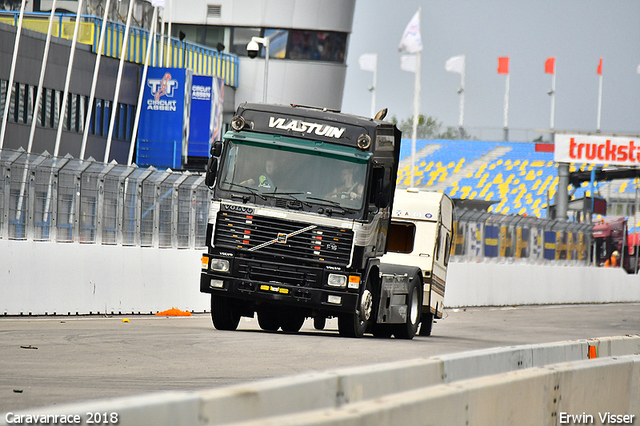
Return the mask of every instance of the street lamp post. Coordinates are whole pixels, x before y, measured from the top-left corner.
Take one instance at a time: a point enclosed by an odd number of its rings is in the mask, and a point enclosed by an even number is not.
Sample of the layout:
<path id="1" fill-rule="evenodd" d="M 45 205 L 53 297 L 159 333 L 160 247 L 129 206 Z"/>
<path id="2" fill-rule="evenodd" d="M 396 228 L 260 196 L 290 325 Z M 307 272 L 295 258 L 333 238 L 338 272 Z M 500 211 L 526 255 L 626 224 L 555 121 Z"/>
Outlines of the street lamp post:
<path id="1" fill-rule="evenodd" d="M 258 56 L 259 48 L 259 44 L 262 44 L 265 48 L 265 58 L 264 73 L 263 96 L 263 102 L 266 103 L 267 101 L 268 72 L 269 65 L 269 61 L 270 45 L 268 37 L 252 37 L 251 41 L 247 44 L 247 48 L 248 56 L 253 59 Z"/>

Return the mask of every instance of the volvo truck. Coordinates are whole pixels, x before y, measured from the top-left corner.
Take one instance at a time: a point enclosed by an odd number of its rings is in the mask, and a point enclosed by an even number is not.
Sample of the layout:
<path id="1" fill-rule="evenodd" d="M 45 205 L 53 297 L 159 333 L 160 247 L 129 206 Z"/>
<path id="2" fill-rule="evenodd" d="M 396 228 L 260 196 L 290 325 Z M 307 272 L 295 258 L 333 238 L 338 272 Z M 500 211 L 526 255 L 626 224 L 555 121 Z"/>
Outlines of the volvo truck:
<path id="1" fill-rule="evenodd" d="M 366 332 L 382 337 L 413 338 L 416 333 L 430 334 L 433 318 L 441 317 L 448 255 L 451 242 L 452 205 L 449 198 L 442 194 L 421 204 L 419 191 L 408 192 L 394 202 L 401 134 L 394 124 L 384 121 L 383 111 L 374 118 L 364 118 L 329 110 L 308 107 L 245 103 L 240 105 L 223 140 L 213 143 L 205 179 L 212 192 L 207 229 L 207 252 L 203 254 L 200 290 L 211 295 L 211 314 L 214 327 L 221 330 L 236 330 L 241 317 L 257 317 L 259 327 L 271 331 L 298 332 L 306 318 L 313 318 L 315 328 L 323 329 L 328 318 L 337 318 L 339 334 L 361 338 Z M 389 261 L 381 262 L 390 245 Z"/>

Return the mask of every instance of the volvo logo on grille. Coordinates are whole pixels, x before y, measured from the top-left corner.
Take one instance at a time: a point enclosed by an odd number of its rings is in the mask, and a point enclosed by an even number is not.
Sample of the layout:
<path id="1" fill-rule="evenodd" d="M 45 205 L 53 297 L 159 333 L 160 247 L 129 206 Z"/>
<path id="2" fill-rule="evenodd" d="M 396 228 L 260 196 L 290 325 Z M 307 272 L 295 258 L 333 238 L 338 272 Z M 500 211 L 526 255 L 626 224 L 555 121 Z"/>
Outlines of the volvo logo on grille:
<path id="1" fill-rule="evenodd" d="M 287 234 L 283 233 L 279 233 L 277 236 L 277 242 L 280 243 L 287 243 Z"/>
<path id="2" fill-rule="evenodd" d="M 233 211 L 241 213 L 253 214 L 254 213 L 254 209 L 252 208 L 240 206 L 235 205 L 223 204 L 223 209 L 226 210 Z"/>

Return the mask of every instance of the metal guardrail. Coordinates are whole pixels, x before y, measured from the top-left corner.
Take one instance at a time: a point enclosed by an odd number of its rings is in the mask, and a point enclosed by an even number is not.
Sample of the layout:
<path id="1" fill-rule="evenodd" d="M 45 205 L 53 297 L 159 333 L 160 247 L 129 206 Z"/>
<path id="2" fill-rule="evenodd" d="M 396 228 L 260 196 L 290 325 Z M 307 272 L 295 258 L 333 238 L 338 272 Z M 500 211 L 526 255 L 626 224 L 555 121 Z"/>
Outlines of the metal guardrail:
<path id="1" fill-rule="evenodd" d="M 204 248 L 210 195 L 202 174 L 161 170 L 150 167 L 146 169 L 118 164 L 114 161 L 106 164 L 91 159 L 81 160 L 70 157 L 53 157 L 46 152 L 42 154 L 29 154 L 22 150 L 15 151 L 6 149 L 0 151 L 0 169 L 2 176 L 0 183 L 0 238 L 12 240 L 45 241 L 64 243 L 83 243 L 170 248 Z"/>
<path id="2" fill-rule="evenodd" d="M 156 54 L 151 66 L 164 66 L 159 62 L 160 50 L 164 48 L 163 57 L 169 59 L 169 67 L 190 69 L 197 75 L 210 75 L 224 79 L 226 85 L 237 87 L 238 83 L 239 61 L 236 55 L 219 52 L 215 49 L 190 42 L 181 41 L 174 37 L 167 37 L 169 45 L 161 43 L 161 36 L 156 33 L 154 50 Z M 149 30 L 131 26 L 125 60 L 143 65 L 148 44 Z M 83 15 L 77 42 L 91 45 L 94 53 L 98 52 L 99 39 L 102 26 L 102 18 L 90 15 Z M 107 20 L 107 26 L 103 51 L 103 55 L 115 58 L 119 58 L 121 54 L 125 25 Z M 72 39 L 75 25 L 75 14 L 56 14 L 52 30 L 53 35 L 61 38 Z M 47 34 L 49 13 L 25 13 L 23 28 Z M 0 23 L 17 26 L 18 12 L 1 11 L 0 16 Z"/>

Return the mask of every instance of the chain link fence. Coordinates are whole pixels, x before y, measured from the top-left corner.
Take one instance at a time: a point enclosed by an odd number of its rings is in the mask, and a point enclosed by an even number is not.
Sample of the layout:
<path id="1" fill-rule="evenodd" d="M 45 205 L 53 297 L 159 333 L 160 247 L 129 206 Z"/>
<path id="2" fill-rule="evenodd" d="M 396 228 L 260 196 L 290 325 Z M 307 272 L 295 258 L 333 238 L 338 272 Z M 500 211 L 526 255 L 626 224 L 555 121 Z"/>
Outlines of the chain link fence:
<path id="1" fill-rule="evenodd" d="M 120 165 L 114 162 L 106 164 L 91 159 L 79 160 L 70 156 L 54 157 L 47 153 L 30 155 L 23 150 L 14 151 L 5 149 L 0 151 L 0 169 L 2 176 L 0 183 L 0 238 L 11 240 L 47 241 L 63 243 L 82 243 L 166 248 L 204 248 L 210 195 L 202 174 L 154 169 Z"/>

